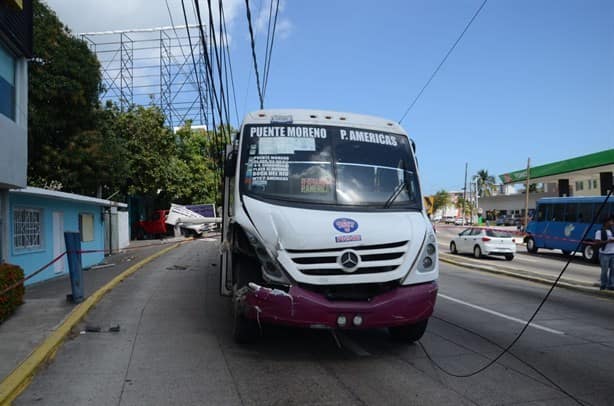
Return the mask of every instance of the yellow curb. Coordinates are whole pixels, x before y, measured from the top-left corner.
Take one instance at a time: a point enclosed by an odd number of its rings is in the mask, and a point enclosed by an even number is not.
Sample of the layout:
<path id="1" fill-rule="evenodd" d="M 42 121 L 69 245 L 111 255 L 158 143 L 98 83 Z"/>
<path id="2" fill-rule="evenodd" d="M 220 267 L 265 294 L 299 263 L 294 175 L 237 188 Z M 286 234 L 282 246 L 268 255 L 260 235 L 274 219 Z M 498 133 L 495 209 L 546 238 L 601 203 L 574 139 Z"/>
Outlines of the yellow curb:
<path id="1" fill-rule="evenodd" d="M 46 361 L 52 358 L 65 338 L 76 324 L 84 317 L 95 304 L 101 300 L 103 296 L 126 278 L 134 273 L 148 263 L 182 244 L 177 243 L 158 252 L 136 263 L 114 278 L 90 296 L 83 302 L 76 306 L 57 329 L 50 334 L 35 350 L 0 383 L 0 406 L 10 405 L 13 400 L 26 389 L 39 367 Z"/>

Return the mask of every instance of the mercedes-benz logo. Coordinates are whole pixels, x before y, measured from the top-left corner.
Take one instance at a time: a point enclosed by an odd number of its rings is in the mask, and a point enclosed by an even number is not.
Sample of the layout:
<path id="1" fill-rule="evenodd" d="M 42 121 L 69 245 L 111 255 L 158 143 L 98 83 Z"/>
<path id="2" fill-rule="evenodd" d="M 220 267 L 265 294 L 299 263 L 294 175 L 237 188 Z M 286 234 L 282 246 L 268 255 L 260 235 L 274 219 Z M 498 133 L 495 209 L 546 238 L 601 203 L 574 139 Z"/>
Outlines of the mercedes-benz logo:
<path id="1" fill-rule="evenodd" d="M 357 254 L 352 251 L 346 251 L 341 254 L 340 258 L 340 262 L 342 266 L 348 270 L 352 270 L 357 266 L 359 262 L 359 258 Z"/>

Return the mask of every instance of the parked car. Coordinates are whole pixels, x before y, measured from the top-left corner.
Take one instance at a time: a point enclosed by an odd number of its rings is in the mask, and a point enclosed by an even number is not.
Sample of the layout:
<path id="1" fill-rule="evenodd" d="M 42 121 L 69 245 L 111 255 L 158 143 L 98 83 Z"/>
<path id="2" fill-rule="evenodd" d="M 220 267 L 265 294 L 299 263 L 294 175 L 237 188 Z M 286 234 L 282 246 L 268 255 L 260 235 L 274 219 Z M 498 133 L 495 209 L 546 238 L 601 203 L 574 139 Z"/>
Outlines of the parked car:
<path id="1" fill-rule="evenodd" d="M 455 219 L 454 220 L 454 224 L 457 225 L 465 225 L 466 223 L 465 219 L 464 219 L 460 217 L 459 217 Z"/>
<path id="2" fill-rule="evenodd" d="M 455 218 L 452 216 L 445 216 L 443 219 L 443 220 L 445 224 L 449 224 L 454 223 Z"/>
<path id="3" fill-rule="evenodd" d="M 516 253 L 516 245 L 515 240 L 511 234 L 506 232 L 487 228 L 478 228 L 472 227 L 464 230 L 451 240 L 450 245 L 450 252 L 454 254 L 461 253 L 472 253 L 475 258 L 480 258 L 486 255 L 500 255 L 504 256 L 506 260 L 511 261 Z"/>

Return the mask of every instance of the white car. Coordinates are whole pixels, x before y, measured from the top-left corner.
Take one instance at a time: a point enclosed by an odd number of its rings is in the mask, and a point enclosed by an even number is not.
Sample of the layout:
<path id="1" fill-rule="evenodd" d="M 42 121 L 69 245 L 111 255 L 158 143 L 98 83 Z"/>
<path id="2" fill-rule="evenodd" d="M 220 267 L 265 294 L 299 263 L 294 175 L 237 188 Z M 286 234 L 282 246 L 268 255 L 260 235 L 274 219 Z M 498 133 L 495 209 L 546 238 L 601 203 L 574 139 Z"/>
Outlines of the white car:
<path id="1" fill-rule="evenodd" d="M 470 221 L 468 219 L 460 217 L 457 217 L 454 221 L 454 225 L 469 225 L 470 223 Z"/>
<path id="2" fill-rule="evenodd" d="M 515 240 L 511 234 L 507 232 L 486 228 L 471 227 L 466 229 L 453 238 L 450 244 L 450 252 L 454 254 L 461 253 L 472 253 L 475 258 L 480 258 L 486 255 L 500 255 L 504 256 L 506 260 L 511 261 L 516 253 L 516 245 Z"/>

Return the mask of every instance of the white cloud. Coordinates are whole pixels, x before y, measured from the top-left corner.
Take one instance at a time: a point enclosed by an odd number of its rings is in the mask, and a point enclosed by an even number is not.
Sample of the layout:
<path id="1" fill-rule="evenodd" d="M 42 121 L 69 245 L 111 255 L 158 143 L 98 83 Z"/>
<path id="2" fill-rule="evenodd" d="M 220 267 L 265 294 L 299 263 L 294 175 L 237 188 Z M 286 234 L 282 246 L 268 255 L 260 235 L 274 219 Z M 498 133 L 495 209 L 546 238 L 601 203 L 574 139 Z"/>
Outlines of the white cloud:
<path id="1" fill-rule="evenodd" d="M 121 1 L 81 0 L 45 0 L 48 5 L 56 12 L 61 21 L 75 33 L 148 28 L 164 26 L 170 26 L 170 20 L 165 0 L 125 0 Z M 241 0 L 224 0 L 224 11 L 227 24 L 231 24 L 234 19 L 243 11 Z M 178 26 L 185 24 L 182 11 L 181 0 L 168 0 L 169 7 L 173 16 L 174 23 Z M 186 11 L 189 17 L 190 23 L 194 23 L 193 2 L 189 0 L 184 0 Z M 200 6 L 203 23 L 208 20 L 208 13 L 206 2 L 200 1 Z M 214 16 L 216 22 L 220 19 L 216 10 Z"/>
<path id="2" fill-rule="evenodd" d="M 256 34 L 266 35 L 268 28 L 269 18 L 274 20 L 275 9 L 277 5 L 277 0 L 263 0 L 259 10 L 252 10 L 252 14 L 256 15 L 254 23 L 254 29 Z M 284 16 L 284 12 L 286 5 L 286 0 L 279 0 L 279 7 L 275 36 L 284 39 L 289 36 L 292 28 L 292 24 L 288 18 Z"/>

